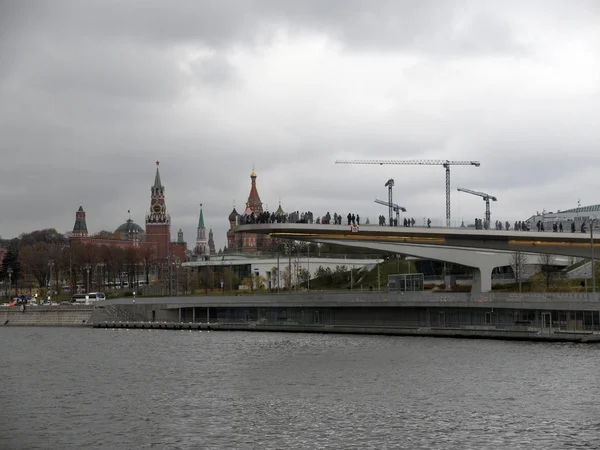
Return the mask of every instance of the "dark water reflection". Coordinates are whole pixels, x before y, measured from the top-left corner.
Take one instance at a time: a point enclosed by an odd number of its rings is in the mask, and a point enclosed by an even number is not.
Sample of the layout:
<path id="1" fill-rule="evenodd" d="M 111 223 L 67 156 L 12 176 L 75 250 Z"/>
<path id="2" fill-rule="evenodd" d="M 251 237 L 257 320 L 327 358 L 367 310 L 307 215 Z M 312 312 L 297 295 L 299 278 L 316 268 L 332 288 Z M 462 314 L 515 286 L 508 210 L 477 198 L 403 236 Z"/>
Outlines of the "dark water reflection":
<path id="1" fill-rule="evenodd" d="M 396 449 L 529 449 L 600 448 L 600 346 L 389 337 L 139 330 L 105 330 L 42 328 L 1 328 L 1 343 L 0 449 L 54 449 L 89 448 L 126 449 Z"/>

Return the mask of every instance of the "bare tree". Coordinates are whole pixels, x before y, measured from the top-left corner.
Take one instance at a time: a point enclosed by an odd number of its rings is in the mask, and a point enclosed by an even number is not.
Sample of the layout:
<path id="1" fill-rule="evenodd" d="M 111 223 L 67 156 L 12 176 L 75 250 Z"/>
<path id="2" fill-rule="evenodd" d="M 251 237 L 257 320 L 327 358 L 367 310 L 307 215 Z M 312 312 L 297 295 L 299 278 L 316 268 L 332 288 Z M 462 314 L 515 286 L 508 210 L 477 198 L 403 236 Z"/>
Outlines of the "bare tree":
<path id="1" fill-rule="evenodd" d="M 555 261 L 555 256 L 550 254 L 540 254 L 538 258 L 538 264 L 539 262 L 541 272 L 545 283 L 546 291 L 550 289 L 553 281 L 559 276 L 559 272 L 556 270 Z"/>
<path id="2" fill-rule="evenodd" d="M 512 254 L 510 258 L 509 263 L 514 275 L 515 280 L 519 287 L 519 292 L 522 292 L 522 283 L 525 270 L 525 266 L 527 259 L 525 255 L 521 251 L 517 251 Z"/>

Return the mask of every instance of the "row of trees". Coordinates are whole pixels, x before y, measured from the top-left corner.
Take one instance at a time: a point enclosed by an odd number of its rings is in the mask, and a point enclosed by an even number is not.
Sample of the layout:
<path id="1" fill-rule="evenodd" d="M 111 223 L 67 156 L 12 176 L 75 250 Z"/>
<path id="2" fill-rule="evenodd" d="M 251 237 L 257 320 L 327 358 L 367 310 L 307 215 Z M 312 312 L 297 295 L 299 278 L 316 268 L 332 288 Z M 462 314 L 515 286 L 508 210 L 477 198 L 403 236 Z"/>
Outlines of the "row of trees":
<path id="1" fill-rule="evenodd" d="M 117 285 L 127 282 L 131 285 L 135 280 L 144 280 L 147 284 L 153 259 L 152 249 L 147 247 L 129 247 L 123 248 L 116 246 L 87 244 L 79 242 L 70 242 L 54 229 L 48 229 L 30 233 L 4 243 L 8 246 L 0 268 L 0 279 L 4 282 L 10 280 L 13 288 L 32 288 L 36 286 L 50 289 L 60 294 L 65 283 L 73 286 L 79 285 L 90 291 L 94 286 Z"/>
<path id="2" fill-rule="evenodd" d="M 533 274 L 533 281 L 538 285 L 537 288 L 549 291 L 553 289 L 558 281 L 564 279 L 565 274 L 556 263 L 556 256 L 548 254 L 540 254 L 537 258 L 536 264 L 539 268 L 539 272 L 535 274 L 527 273 L 530 266 L 527 255 L 521 252 L 514 252 L 511 256 L 510 261 L 510 265 L 516 282 L 519 287 L 519 291 L 521 291 L 523 282 Z M 595 279 L 600 280 L 600 264 L 595 264 Z"/>
<path id="3" fill-rule="evenodd" d="M 280 275 L 276 266 L 272 268 L 270 280 L 252 275 L 240 280 L 231 268 L 215 269 L 205 268 L 187 274 L 168 265 L 158 266 L 154 264 L 152 250 L 147 247 L 122 247 L 107 245 L 87 244 L 75 241 L 71 242 L 54 229 L 45 229 L 22 235 L 18 238 L 0 242 L 7 250 L 0 269 L 0 278 L 6 289 L 9 279 L 13 289 L 49 288 L 60 295 L 66 286 L 80 286 L 84 291 L 107 286 L 122 286 L 126 281 L 130 286 L 137 281 L 149 283 L 152 270 L 158 277 L 159 284 L 174 284 L 184 292 L 196 289 L 207 291 L 216 289 L 235 290 L 241 283 L 251 289 L 287 289 L 307 286 L 311 275 L 299 262 L 300 255 L 318 255 L 347 254 L 349 249 L 339 245 L 284 241 L 277 243 L 273 250 L 282 258 Z M 340 267 L 334 271 L 320 267 L 315 275 L 329 277 L 333 283 L 346 270 Z M 115 237 L 106 232 L 100 232 L 97 237 Z M 369 249 L 357 249 L 357 253 L 372 254 Z"/>

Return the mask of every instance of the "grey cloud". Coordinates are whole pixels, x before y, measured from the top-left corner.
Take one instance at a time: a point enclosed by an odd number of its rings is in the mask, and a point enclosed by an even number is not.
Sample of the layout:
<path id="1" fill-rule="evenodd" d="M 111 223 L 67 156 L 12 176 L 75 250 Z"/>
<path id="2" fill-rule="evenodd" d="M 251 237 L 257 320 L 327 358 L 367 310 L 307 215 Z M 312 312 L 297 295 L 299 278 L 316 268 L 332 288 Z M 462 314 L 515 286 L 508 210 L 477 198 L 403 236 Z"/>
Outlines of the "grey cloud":
<path id="1" fill-rule="evenodd" d="M 216 54 L 208 57 L 196 59 L 190 63 L 190 68 L 193 74 L 198 77 L 202 84 L 222 86 L 232 84 L 240 80 L 240 78 L 235 67 L 225 55 Z"/>
<path id="2" fill-rule="evenodd" d="M 166 7 L 163 1 L 137 2 L 64 0 L 51 2 L 27 2 L 31 14 L 26 18 L 29 24 L 40 28 L 39 34 L 47 38 L 59 36 L 103 38 L 107 36 L 148 42 L 154 45 L 165 46 L 187 42 L 204 43 L 212 47 L 227 47 L 234 43 L 251 44 L 272 34 L 275 28 L 285 24 L 290 29 L 315 31 L 335 36 L 351 48 L 378 49 L 407 48 L 431 52 L 513 51 L 518 45 L 512 38 L 508 24 L 489 2 L 457 0 L 438 1 L 434 0 L 409 1 L 386 0 L 370 3 L 359 0 L 303 1 L 257 0 L 203 1 L 185 0 Z M 24 6 L 17 13 L 12 12 L 16 21 L 22 20 Z M 483 11 L 472 18 L 465 12 L 473 9 Z M 455 26 L 461 22 L 460 30 Z"/>
<path id="3" fill-rule="evenodd" d="M 317 214 L 365 209 L 370 216 L 385 212 L 372 203 L 374 197 L 385 197 L 384 181 L 396 177 L 398 198 L 405 202 L 411 214 L 444 217 L 444 177 L 442 168 L 377 167 L 367 168 L 334 166 L 335 158 L 446 158 L 483 160 L 481 169 L 453 169 L 453 185 L 493 191 L 504 202 L 530 192 L 528 186 L 541 182 L 557 202 L 570 201 L 548 177 L 538 165 L 560 168 L 561 176 L 575 177 L 581 162 L 560 157 L 573 142 L 572 125 L 577 104 L 557 105 L 558 112 L 536 126 L 515 124 L 506 115 L 494 114 L 498 127 L 483 133 L 482 109 L 502 110 L 499 99 L 479 99 L 476 105 L 439 118 L 436 111 L 415 112 L 412 104 L 402 103 L 402 90 L 422 80 L 423 72 L 410 73 L 410 83 L 399 88 L 395 102 L 399 105 L 386 132 L 358 121 L 333 125 L 319 120 L 314 111 L 320 99 L 314 97 L 299 109 L 293 103 L 257 118 L 257 133 L 240 133 L 234 124 L 222 125 L 213 113 L 218 97 L 204 98 L 206 108 L 190 117 L 197 125 L 197 134 L 184 134 L 179 129 L 173 105 L 185 102 L 189 86 L 207 86 L 227 92 L 245 76 L 229 60 L 232 48 L 269 46 L 276 31 L 283 28 L 293 33 L 321 33 L 341 42 L 345 52 L 412 52 L 431 54 L 428 83 L 436 83 L 436 59 L 506 54 L 522 57 L 530 54 L 514 37 L 508 10 L 521 11 L 517 2 L 502 2 L 502 9 L 489 2 L 443 1 L 273 1 L 179 1 L 175 6 L 161 1 L 140 3 L 115 1 L 44 1 L 3 2 L 0 11 L 0 153 L 8 163 L 0 166 L 0 200 L 6 207 L 0 223 L 0 234 L 7 236 L 45 226 L 55 226 L 62 231 L 72 228 L 75 211 L 81 202 L 89 214 L 90 230 L 113 229 L 125 220 L 130 208 L 136 221 L 143 224 L 156 159 L 160 159 L 169 210 L 173 218 L 173 232 L 182 227 L 189 242 L 193 241 L 198 203 L 203 202 L 207 225 L 213 226 L 218 247 L 223 245 L 226 222 L 234 198 L 240 211 L 250 190 L 249 174 L 255 163 L 262 200 L 274 210 L 280 197 L 285 209 L 311 209 Z M 213 55 L 194 64 L 191 78 L 177 68 L 177 51 L 188 46 L 211 50 Z M 474 148 L 449 150 L 448 141 L 467 139 Z M 574 154 L 594 156 L 579 135 Z M 592 117 L 600 111 L 591 107 L 585 113 Z M 542 114 L 530 110 L 522 120 Z M 468 204 L 453 192 L 453 202 Z M 548 9 L 556 3 L 539 3 Z M 251 105 L 260 116 L 260 105 Z M 520 205 L 511 205 L 517 215 Z"/>

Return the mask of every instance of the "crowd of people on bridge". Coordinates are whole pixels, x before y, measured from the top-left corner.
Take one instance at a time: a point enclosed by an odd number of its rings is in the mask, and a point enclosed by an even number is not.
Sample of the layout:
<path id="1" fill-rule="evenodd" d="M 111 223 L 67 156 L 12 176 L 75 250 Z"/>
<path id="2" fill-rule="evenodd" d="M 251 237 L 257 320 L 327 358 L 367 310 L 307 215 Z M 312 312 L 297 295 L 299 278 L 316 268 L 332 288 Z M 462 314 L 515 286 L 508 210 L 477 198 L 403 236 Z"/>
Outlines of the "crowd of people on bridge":
<path id="1" fill-rule="evenodd" d="M 342 225 L 344 220 L 342 215 L 334 212 L 333 216 L 328 212 L 321 217 L 314 218 L 314 214 L 310 211 L 302 212 L 296 211 L 286 214 L 277 214 L 266 211 L 261 213 L 253 213 L 241 215 L 238 220 L 240 224 L 297 223 Z M 379 226 L 404 227 L 414 227 L 416 223 L 415 219 L 406 217 L 399 223 L 399 219 L 380 215 L 378 219 Z M 345 217 L 348 226 L 359 227 L 361 223 L 361 218 L 359 214 L 349 212 Z M 531 231 L 532 225 L 530 221 L 515 221 L 512 229 L 516 231 Z M 488 221 L 475 217 L 474 228 L 478 230 L 489 230 L 491 227 Z M 493 229 L 498 230 L 511 230 L 511 225 L 509 221 L 503 222 L 497 219 L 493 225 Z M 565 228 L 562 222 L 553 221 L 551 228 L 553 232 L 563 232 Z M 535 226 L 538 232 L 542 232 L 546 231 L 544 221 L 538 220 Z M 576 221 L 568 221 L 568 227 L 571 233 L 575 233 L 577 229 Z M 587 233 L 587 225 L 584 220 L 579 226 L 580 233 Z M 431 219 L 427 218 L 423 218 L 423 226 L 431 228 Z M 463 221 L 461 228 L 466 227 Z"/>
<path id="2" fill-rule="evenodd" d="M 342 225 L 344 219 L 341 214 L 334 212 L 333 217 L 329 211 L 321 217 L 314 218 L 314 214 L 310 211 L 302 212 L 296 211 L 286 214 L 277 214 L 266 211 L 261 213 L 257 213 L 253 212 L 239 216 L 239 224 L 259 224 L 282 223 L 291 223 L 324 224 Z M 399 226 L 408 227 L 414 227 L 416 223 L 416 219 L 406 217 L 398 224 L 398 218 L 389 218 L 389 220 L 383 215 L 379 215 L 379 226 L 390 226 L 395 227 Z M 345 218 L 345 222 L 350 226 L 360 226 L 361 222 L 361 218 L 359 214 L 349 212 Z M 431 228 L 431 219 L 427 218 L 423 218 L 423 226 Z M 368 218 L 366 224 L 369 224 Z"/>
<path id="3" fill-rule="evenodd" d="M 531 225 L 530 221 L 515 221 L 514 224 L 513 230 L 518 231 L 531 231 Z M 494 223 L 494 230 L 511 230 L 511 223 L 507 221 L 503 223 L 497 219 Z M 481 230 L 485 229 L 486 230 L 490 229 L 488 222 L 479 218 L 475 218 L 475 229 Z M 554 221 L 552 224 L 552 232 L 563 232 L 564 228 L 563 223 Z M 536 224 L 536 228 L 538 232 L 542 232 L 546 231 L 544 222 L 542 220 L 538 220 Z M 587 225 L 584 220 L 579 227 L 581 233 L 587 233 Z M 568 221 L 571 222 L 569 226 L 571 233 L 575 233 L 577 228 L 575 221 Z M 463 223 L 460 227 L 465 227 Z"/>

